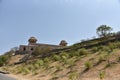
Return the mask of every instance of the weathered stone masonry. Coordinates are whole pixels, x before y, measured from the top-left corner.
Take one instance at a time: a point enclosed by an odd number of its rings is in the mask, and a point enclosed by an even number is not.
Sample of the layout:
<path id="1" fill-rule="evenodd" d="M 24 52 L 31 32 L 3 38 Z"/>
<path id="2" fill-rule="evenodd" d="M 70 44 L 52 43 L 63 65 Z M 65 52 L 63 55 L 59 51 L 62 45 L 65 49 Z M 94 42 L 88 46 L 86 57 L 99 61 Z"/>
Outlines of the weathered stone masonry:
<path id="1" fill-rule="evenodd" d="M 55 49 L 59 49 L 64 47 L 67 46 L 67 42 L 64 40 L 61 41 L 59 45 L 43 44 L 39 43 L 37 43 L 37 39 L 34 37 L 30 37 L 30 39 L 28 39 L 28 43 L 29 41 L 28 45 L 20 45 L 19 49 L 19 53 L 23 54 L 31 52 L 33 52 L 37 47 L 42 48 L 50 48 L 51 50 Z"/>

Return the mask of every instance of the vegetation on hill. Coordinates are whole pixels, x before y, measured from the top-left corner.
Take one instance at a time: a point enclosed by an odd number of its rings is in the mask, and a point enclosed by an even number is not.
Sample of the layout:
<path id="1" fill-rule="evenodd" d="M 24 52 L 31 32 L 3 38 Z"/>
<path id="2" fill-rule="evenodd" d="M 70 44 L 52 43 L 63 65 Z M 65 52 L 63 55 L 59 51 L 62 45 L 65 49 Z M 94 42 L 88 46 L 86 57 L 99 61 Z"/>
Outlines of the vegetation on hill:
<path id="1" fill-rule="evenodd" d="M 7 52 L 3 55 L 0 56 L 0 66 L 6 65 L 8 62 L 8 61 L 12 56 L 13 51 L 8 51 L 10 52 Z"/>
<path id="2" fill-rule="evenodd" d="M 9 71 L 15 74 L 29 75 L 34 76 L 36 75 L 37 77 L 39 76 L 43 76 L 38 78 L 41 78 L 39 79 L 54 80 L 78 80 L 84 77 L 85 77 L 85 73 L 86 74 L 95 69 L 96 71 L 98 73 L 94 74 L 94 75 L 101 79 L 105 78 L 108 74 L 107 69 L 111 67 L 114 67 L 115 65 L 119 65 L 120 59 L 120 54 L 117 53 L 120 52 L 120 43 L 119 41 L 117 42 L 109 43 L 108 45 L 104 45 L 95 47 L 91 47 L 90 49 L 81 48 L 81 49 L 74 50 L 74 49 L 67 52 L 64 51 L 58 54 L 52 54 L 51 56 L 43 58 L 39 58 L 28 61 L 19 65 L 12 65 L 3 67 L 4 70 Z M 49 79 L 47 79 L 45 78 L 49 76 L 50 76 Z M 97 67 L 99 70 L 96 69 Z M 86 76 L 87 77 L 87 74 Z"/>
<path id="3" fill-rule="evenodd" d="M 2 69 L 10 72 L 17 75 L 19 74 L 23 76 L 32 76 L 31 79 L 32 80 L 98 80 L 104 80 L 102 79 L 113 80 L 113 79 L 117 80 L 117 78 L 120 78 L 120 75 L 114 75 L 118 73 L 120 70 L 119 71 L 120 61 L 120 39 L 112 35 L 113 36 L 107 36 L 99 38 L 86 41 L 74 44 L 74 45 L 67 47 L 63 49 L 57 50 L 52 51 L 54 52 L 49 51 L 49 49 L 42 50 L 38 48 L 37 48 L 35 52 L 32 52 L 35 54 L 32 54 L 33 56 L 32 60 L 29 60 L 23 63 L 16 65 L 7 65 L 2 67 Z M 42 57 L 44 56 L 34 58 L 35 56 L 44 55 L 45 52 L 45 55 L 49 54 L 51 55 Z M 7 58 L 6 62 L 8 60 Z M 114 72 L 111 72 L 112 71 Z"/>
<path id="4" fill-rule="evenodd" d="M 11 48 L 11 50 L 7 52 L 2 55 L 0 55 L 0 67 L 4 65 L 7 65 L 9 60 L 10 60 L 13 55 L 18 49 L 18 47 L 15 47 Z"/>

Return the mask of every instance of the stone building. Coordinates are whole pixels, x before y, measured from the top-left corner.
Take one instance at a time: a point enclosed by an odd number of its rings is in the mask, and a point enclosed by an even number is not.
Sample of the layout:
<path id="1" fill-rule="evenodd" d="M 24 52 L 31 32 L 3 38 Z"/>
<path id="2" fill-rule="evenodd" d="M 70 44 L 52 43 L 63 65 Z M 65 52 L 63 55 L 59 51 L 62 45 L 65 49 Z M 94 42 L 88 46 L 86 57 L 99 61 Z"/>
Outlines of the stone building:
<path id="1" fill-rule="evenodd" d="M 50 48 L 51 50 L 55 49 L 59 49 L 64 47 L 67 46 L 67 42 L 64 40 L 61 41 L 59 45 L 43 44 L 39 43 L 37 43 L 37 39 L 34 37 L 30 37 L 28 40 L 28 45 L 20 45 L 19 49 L 19 53 L 23 54 L 27 53 L 32 52 L 38 47 L 43 48 Z"/>
<path id="2" fill-rule="evenodd" d="M 63 46 L 67 46 L 68 43 L 64 40 L 62 40 L 59 45 Z"/>

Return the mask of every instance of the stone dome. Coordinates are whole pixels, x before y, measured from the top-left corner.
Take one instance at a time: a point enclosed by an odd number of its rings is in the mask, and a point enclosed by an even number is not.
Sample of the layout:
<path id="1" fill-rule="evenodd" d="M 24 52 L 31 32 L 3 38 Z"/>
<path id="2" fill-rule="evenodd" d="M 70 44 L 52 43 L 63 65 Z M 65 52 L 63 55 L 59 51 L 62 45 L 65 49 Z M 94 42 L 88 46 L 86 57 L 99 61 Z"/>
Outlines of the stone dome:
<path id="1" fill-rule="evenodd" d="M 30 45 L 31 44 L 35 44 L 37 41 L 38 40 L 34 37 L 30 37 L 28 41 Z"/>
<path id="2" fill-rule="evenodd" d="M 62 46 L 67 46 L 68 43 L 64 40 L 62 40 L 59 45 Z"/>

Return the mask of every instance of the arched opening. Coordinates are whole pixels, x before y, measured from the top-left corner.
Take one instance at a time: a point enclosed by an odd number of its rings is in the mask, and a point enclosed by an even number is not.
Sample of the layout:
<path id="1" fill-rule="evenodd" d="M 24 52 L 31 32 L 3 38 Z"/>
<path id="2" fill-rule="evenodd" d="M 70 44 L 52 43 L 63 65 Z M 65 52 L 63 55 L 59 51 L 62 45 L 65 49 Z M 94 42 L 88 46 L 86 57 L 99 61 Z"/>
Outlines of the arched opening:
<path id="1" fill-rule="evenodd" d="M 26 48 L 24 46 L 23 51 L 26 51 Z"/>
<path id="2" fill-rule="evenodd" d="M 31 52 L 32 51 L 35 49 L 31 48 Z"/>

